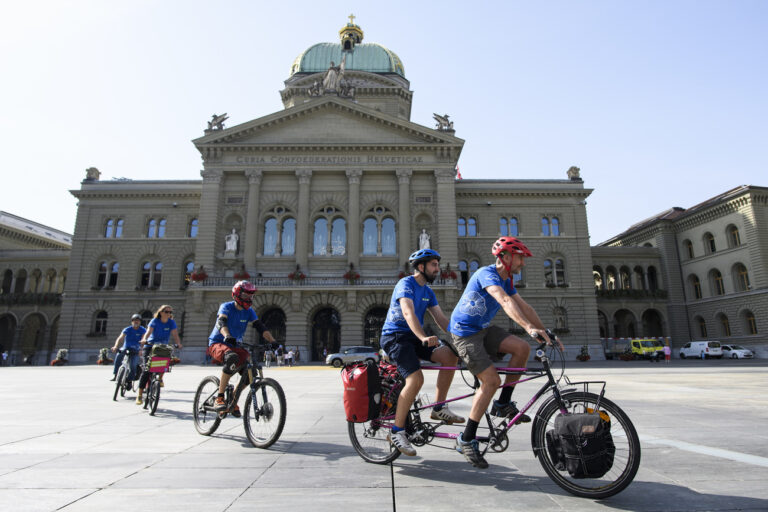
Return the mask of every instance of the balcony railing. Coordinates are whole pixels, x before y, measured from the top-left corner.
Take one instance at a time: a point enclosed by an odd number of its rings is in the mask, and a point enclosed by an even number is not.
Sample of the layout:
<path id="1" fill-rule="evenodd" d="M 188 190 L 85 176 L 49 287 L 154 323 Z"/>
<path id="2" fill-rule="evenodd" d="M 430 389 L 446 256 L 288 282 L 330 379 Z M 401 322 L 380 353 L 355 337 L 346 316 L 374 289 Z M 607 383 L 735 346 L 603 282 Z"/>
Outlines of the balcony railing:
<path id="1" fill-rule="evenodd" d="M 647 299 L 667 299 L 668 295 L 667 290 L 660 289 L 652 290 L 645 290 L 625 289 L 611 290 L 595 289 L 595 293 L 598 298 L 605 299 L 636 299 L 640 300 Z"/>
<path id="2" fill-rule="evenodd" d="M 5 294 L 0 294 L 0 304 L 9 305 L 61 305 L 62 294 L 58 293 L 7 293 Z"/>
<path id="3" fill-rule="evenodd" d="M 345 279 L 341 277 L 306 277 L 302 279 L 291 279 L 287 277 L 253 277 L 249 280 L 261 289 L 286 288 L 345 288 L 349 287 L 362 288 L 393 288 L 400 279 L 387 277 L 363 277 L 353 280 Z M 190 283 L 190 290 L 198 287 L 209 288 L 230 288 L 236 281 L 235 277 L 210 276 L 204 280 Z M 456 288 L 459 280 L 438 278 L 430 286 L 434 288 Z"/>

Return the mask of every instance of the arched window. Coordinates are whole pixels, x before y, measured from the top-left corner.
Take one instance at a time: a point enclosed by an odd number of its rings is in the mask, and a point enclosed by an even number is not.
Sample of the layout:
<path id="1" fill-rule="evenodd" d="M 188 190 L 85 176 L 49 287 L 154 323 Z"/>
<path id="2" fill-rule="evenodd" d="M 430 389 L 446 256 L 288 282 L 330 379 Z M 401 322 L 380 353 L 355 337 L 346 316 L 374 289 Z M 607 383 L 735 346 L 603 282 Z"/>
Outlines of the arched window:
<path id="1" fill-rule="evenodd" d="M 629 269 L 625 266 L 620 267 L 620 286 L 622 290 L 629 290 L 632 288 L 631 283 L 631 275 Z"/>
<path id="2" fill-rule="evenodd" d="M 469 267 L 469 271 L 470 275 L 472 274 L 479 269 L 479 265 L 480 266 L 478 261 L 474 259 L 470 261 Z"/>
<path id="3" fill-rule="evenodd" d="M 17 272 L 14 292 L 18 294 L 24 293 L 26 290 L 27 273 L 25 269 L 21 269 Z"/>
<path id="4" fill-rule="evenodd" d="M 698 327 L 699 331 L 699 336 L 702 338 L 706 338 L 708 337 L 708 333 L 707 329 L 706 322 L 701 316 L 696 316 L 695 321 Z"/>
<path id="5" fill-rule="evenodd" d="M 189 286 L 191 279 L 191 275 L 194 271 L 195 266 L 193 261 L 187 261 L 184 265 L 184 286 L 185 288 Z"/>
<path id="6" fill-rule="evenodd" d="M 288 256 L 295 254 L 296 224 L 295 218 L 287 218 L 283 220 L 282 229 L 282 256 Z"/>
<path id="7" fill-rule="evenodd" d="M 396 255 L 396 242 L 395 221 L 391 218 L 385 218 L 382 222 L 382 234 L 381 238 L 382 254 L 387 255 Z"/>
<path id="8" fill-rule="evenodd" d="M 470 237 L 476 237 L 477 235 L 477 228 L 476 219 L 474 218 L 470 218 L 468 219 L 467 220 L 467 236 Z"/>
<path id="9" fill-rule="evenodd" d="M 346 246 L 346 221 L 342 218 L 337 218 L 332 221 L 331 228 L 331 254 L 336 255 L 344 255 Z"/>
<path id="10" fill-rule="evenodd" d="M 688 240 L 683 241 L 684 253 L 687 257 L 687 259 L 693 259 L 694 257 L 694 251 L 692 241 Z"/>
<path id="11" fill-rule="evenodd" d="M 313 250 L 313 255 L 327 255 L 328 237 L 328 224 L 326 218 L 317 218 L 314 223 Z"/>
<path id="12" fill-rule="evenodd" d="M 542 236 L 550 236 L 550 230 L 549 219 L 546 217 L 542 217 L 541 226 L 541 230 Z"/>
<path id="13" fill-rule="evenodd" d="M 634 268 L 634 273 L 636 281 L 637 287 L 639 289 L 646 290 L 647 288 L 644 269 L 639 265 Z"/>
<path id="14" fill-rule="evenodd" d="M 97 287 L 102 288 L 106 286 L 108 275 L 108 264 L 105 260 L 99 263 L 97 274 Z"/>
<path id="15" fill-rule="evenodd" d="M 704 244 L 705 254 L 714 254 L 716 251 L 716 245 L 714 236 L 710 233 L 706 233 L 703 238 Z"/>
<path id="16" fill-rule="evenodd" d="M 140 288 L 156 288 L 160 287 L 162 274 L 162 270 L 163 266 L 162 262 L 146 261 L 142 263 L 141 274 L 139 284 Z"/>
<path id="17" fill-rule="evenodd" d="M 555 325 L 555 332 L 564 332 L 568 330 L 567 310 L 562 307 L 555 307 L 553 310 L 553 314 Z"/>
<path id="18" fill-rule="evenodd" d="M 757 326 L 756 321 L 755 315 L 749 310 L 745 310 L 742 316 L 743 316 L 745 332 L 750 335 L 754 335 L 758 334 Z"/>
<path id="19" fill-rule="evenodd" d="M 157 223 L 156 219 L 152 218 L 153 219 L 149 219 L 147 226 L 147 238 L 152 238 L 156 237 L 157 233 Z"/>
<path id="20" fill-rule="evenodd" d="M 158 238 L 162 238 L 165 237 L 167 221 L 166 219 L 160 219 L 158 223 L 158 235 L 157 233 Z"/>
<path id="21" fill-rule="evenodd" d="M 93 332 L 95 334 L 99 334 L 103 335 L 106 334 L 108 317 L 108 312 L 101 310 L 96 313 L 94 317 Z"/>
<path id="22" fill-rule="evenodd" d="M 265 223 L 264 234 L 264 246 L 263 255 L 274 255 L 276 251 L 278 235 L 277 226 L 277 219 L 273 218 L 269 218 Z"/>
<path id="23" fill-rule="evenodd" d="M 691 288 L 692 294 L 695 299 L 700 299 L 703 297 L 702 293 L 701 284 L 699 279 L 697 275 L 691 274 L 689 277 L 689 281 Z"/>
<path id="24" fill-rule="evenodd" d="M 105 238 L 110 238 L 113 236 L 114 232 L 114 219 L 107 219 L 106 223 L 105 232 L 104 234 Z"/>
<path id="25" fill-rule="evenodd" d="M 561 286 L 566 284 L 565 277 L 565 271 L 564 260 L 560 259 L 555 259 L 555 275 L 556 283 Z"/>
<path id="26" fill-rule="evenodd" d="M 148 310 L 144 310 L 140 312 L 142 326 L 146 327 L 151 321 L 152 320 L 154 315 L 152 311 Z"/>
<path id="27" fill-rule="evenodd" d="M 124 221 L 123 219 L 115 219 L 111 218 L 106 220 L 104 234 L 105 238 L 111 238 L 113 237 L 118 238 L 122 237 Z"/>
<path id="28" fill-rule="evenodd" d="M 122 219 L 118 219 L 116 223 L 115 230 L 115 237 L 117 238 L 121 238 L 123 233 L 124 220 Z"/>
<path id="29" fill-rule="evenodd" d="M 729 244 L 729 247 L 737 247 L 741 245 L 739 231 L 737 227 L 732 225 L 727 228 L 727 236 Z"/>
<path id="30" fill-rule="evenodd" d="M 13 272 L 8 268 L 4 273 L 3 277 L 2 286 L 2 293 L 7 294 L 11 293 L 11 289 L 13 277 Z"/>
<path id="31" fill-rule="evenodd" d="M 720 326 L 720 334 L 724 336 L 731 336 L 731 331 L 729 322 L 728 318 L 725 314 L 721 313 L 718 315 L 718 319 Z"/>
<path id="32" fill-rule="evenodd" d="M 744 264 L 738 263 L 733 267 L 733 275 L 735 287 L 736 290 L 741 292 L 748 291 L 751 289 L 749 277 L 747 269 Z"/>
<path id="33" fill-rule="evenodd" d="M 508 222 L 506 218 L 502 217 L 501 217 L 499 221 L 499 235 L 502 236 L 507 236 L 509 235 L 508 228 Z"/>
<path id="34" fill-rule="evenodd" d="M 606 270 L 606 290 L 617 290 L 617 275 L 615 267 L 609 266 Z"/>
<path id="35" fill-rule="evenodd" d="M 549 259 L 545 259 L 543 263 L 544 269 L 545 285 L 549 287 L 554 287 L 555 285 L 553 272 L 552 265 L 552 261 Z"/>
<path id="36" fill-rule="evenodd" d="M 654 266 L 649 266 L 647 271 L 648 287 L 650 291 L 654 291 L 658 290 L 659 286 L 657 270 Z"/>
<path id="37" fill-rule="evenodd" d="M 153 269 L 152 286 L 156 288 L 160 287 L 162 280 L 162 272 L 163 266 L 162 262 L 156 262 Z"/>
<path id="38" fill-rule="evenodd" d="M 97 274 L 97 280 L 96 284 L 98 288 L 112 288 L 116 287 L 119 270 L 119 262 L 111 262 L 103 261 L 99 263 Z"/>
<path id="39" fill-rule="evenodd" d="M 716 268 L 710 272 L 710 284 L 713 295 L 720 296 L 725 294 L 724 285 L 722 275 Z"/>
<path id="40" fill-rule="evenodd" d="M 188 237 L 191 238 L 195 238 L 198 236 L 199 224 L 199 220 L 196 218 L 192 218 L 189 224 L 188 231 Z"/>
<path id="41" fill-rule="evenodd" d="M 116 287 L 119 271 L 119 262 L 114 262 L 111 266 L 108 287 L 112 288 Z"/>
<path id="42" fill-rule="evenodd" d="M 377 225 L 376 219 L 372 218 L 366 218 L 363 224 L 363 255 L 376 255 L 377 253 L 378 240 Z"/>
<path id="43" fill-rule="evenodd" d="M 559 236 L 560 234 L 559 220 L 556 216 L 551 219 L 551 228 L 552 236 Z"/>
<path id="44" fill-rule="evenodd" d="M 518 222 L 517 218 L 513 217 L 509 219 L 509 235 L 517 237 L 519 233 L 518 228 Z"/>
<path id="45" fill-rule="evenodd" d="M 458 219 L 458 235 L 459 237 L 463 237 L 467 236 L 467 230 L 466 221 L 464 218 L 460 217 Z"/>
<path id="46" fill-rule="evenodd" d="M 593 266 L 593 280 L 594 286 L 596 291 L 605 289 L 604 286 L 605 281 L 604 280 L 602 267 L 598 266 Z"/>

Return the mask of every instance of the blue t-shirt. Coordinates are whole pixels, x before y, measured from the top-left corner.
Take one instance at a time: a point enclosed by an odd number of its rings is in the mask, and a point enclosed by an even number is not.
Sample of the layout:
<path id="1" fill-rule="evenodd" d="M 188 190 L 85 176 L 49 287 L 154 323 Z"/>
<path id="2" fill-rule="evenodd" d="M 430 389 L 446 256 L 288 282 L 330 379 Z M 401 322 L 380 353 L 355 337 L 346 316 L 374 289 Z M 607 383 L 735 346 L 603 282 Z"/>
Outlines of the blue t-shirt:
<path id="1" fill-rule="evenodd" d="M 173 330 L 177 329 L 177 325 L 173 319 L 169 319 L 165 324 L 159 318 L 153 318 L 150 322 L 148 327 L 154 329 L 147 340 L 147 345 L 152 345 L 156 343 L 161 344 L 169 344 L 170 337 Z"/>
<path id="2" fill-rule="evenodd" d="M 427 309 L 439 305 L 434 293 L 428 285 L 420 286 L 415 277 L 411 275 L 400 280 L 397 284 L 393 292 L 386 320 L 382 328 L 382 334 L 385 335 L 404 332 L 409 334 L 411 330 L 407 323 L 402 311 L 399 298 L 407 298 L 412 300 L 416 317 L 422 326 Z"/>
<path id="3" fill-rule="evenodd" d="M 449 325 L 449 331 L 458 336 L 469 336 L 489 327 L 493 318 L 502 306 L 486 291 L 487 287 L 495 285 L 503 288 L 508 295 L 513 295 L 517 292 L 509 278 L 502 282 L 494 264 L 478 269 L 469 280 L 461 298 L 452 313 Z"/>
<path id="4" fill-rule="evenodd" d="M 252 308 L 244 309 L 238 309 L 234 301 L 221 304 L 217 314 L 217 318 L 222 315 L 227 316 L 227 326 L 231 336 L 237 339 L 239 345 L 242 341 L 243 337 L 249 324 L 257 320 L 258 316 Z M 215 343 L 224 343 L 224 337 L 215 325 L 209 337 L 209 346 Z"/>
<path id="5" fill-rule="evenodd" d="M 127 326 L 121 333 L 125 335 L 124 342 L 122 348 L 123 350 L 128 349 L 134 349 L 138 350 L 140 347 L 140 341 L 147 329 L 140 325 L 138 329 L 134 329 L 133 326 Z"/>

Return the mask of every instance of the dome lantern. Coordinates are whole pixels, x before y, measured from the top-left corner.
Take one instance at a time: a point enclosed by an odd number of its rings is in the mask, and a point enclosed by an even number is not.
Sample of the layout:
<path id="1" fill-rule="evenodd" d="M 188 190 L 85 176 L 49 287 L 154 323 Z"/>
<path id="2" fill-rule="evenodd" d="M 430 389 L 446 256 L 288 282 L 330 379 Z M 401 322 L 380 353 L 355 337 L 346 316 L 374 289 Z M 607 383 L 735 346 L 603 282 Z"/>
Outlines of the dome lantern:
<path id="1" fill-rule="evenodd" d="M 343 51 L 350 51 L 354 50 L 355 45 L 361 43 L 363 39 L 363 31 L 358 25 L 354 24 L 355 15 L 351 14 L 349 16 L 349 22 L 338 31 L 341 39 L 341 43 Z"/>

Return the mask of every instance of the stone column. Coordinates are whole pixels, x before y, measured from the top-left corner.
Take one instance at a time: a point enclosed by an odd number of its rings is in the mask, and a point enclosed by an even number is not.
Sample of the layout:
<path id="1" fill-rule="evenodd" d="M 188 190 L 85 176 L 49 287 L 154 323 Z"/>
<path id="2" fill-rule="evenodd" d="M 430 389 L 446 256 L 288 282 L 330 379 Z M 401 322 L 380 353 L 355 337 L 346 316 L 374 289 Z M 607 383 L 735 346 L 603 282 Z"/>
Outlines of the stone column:
<path id="1" fill-rule="evenodd" d="M 360 215 L 360 183 L 362 174 L 362 170 L 347 170 L 346 174 L 348 178 L 349 185 L 348 194 L 349 199 L 347 249 L 348 263 L 352 264 L 359 269 L 359 258 L 361 251 L 360 242 L 362 229 Z"/>
<path id="2" fill-rule="evenodd" d="M 198 237 L 195 254 L 196 266 L 204 265 L 209 275 L 213 277 L 216 249 L 216 235 L 218 223 L 218 213 L 220 198 L 220 185 L 223 175 L 223 170 L 202 170 L 201 174 L 203 180 L 199 216 L 200 221 Z"/>
<path id="3" fill-rule="evenodd" d="M 445 267 L 449 262 L 453 268 L 457 268 L 458 257 L 456 200 L 455 195 L 455 167 L 434 170 L 437 191 L 436 195 L 437 211 L 438 235 L 439 247 L 433 247 L 442 255 L 441 266 Z"/>
<path id="4" fill-rule="evenodd" d="M 298 206 L 298 212 L 296 226 L 296 261 L 303 269 L 307 269 L 308 247 L 308 242 L 311 237 L 310 233 L 309 218 L 310 214 L 309 207 L 310 185 L 312 170 L 303 169 L 295 171 L 299 183 Z"/>
<path id="5" fill-rule="evenodd" d="M 408 169 L 399 169 L 395 171 L 398 178 L 399 189 L 398 208 L 399 223 L 398 236 L 398 269 L 402 262 L 406 261 L 411 252 L 415 249 L 411 237 L 411 233 L 412 221 L 410 211 L 410 181 L 412 174 L 412 170 Z"/>
<path id="6" fill-rule="evenodd" d="M 245 230 L 245 238 L 244 261 L 247 270 L 255 270 L 256 264 L 257 245 L 259 225 L 259 220 L 258 216 L 259 210 L 259 190 L 263 175 L 262 170 L 246 170 L 244 174 L 248 177 L 249 183 L 249 190 Z"/>

